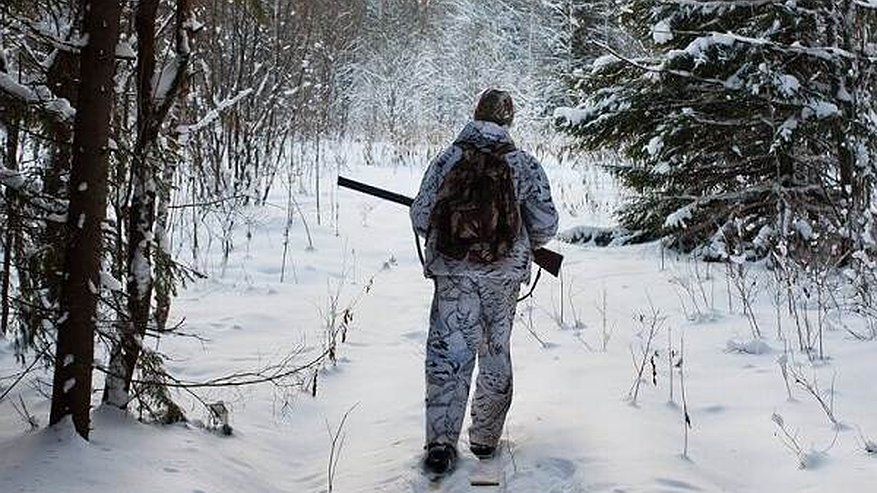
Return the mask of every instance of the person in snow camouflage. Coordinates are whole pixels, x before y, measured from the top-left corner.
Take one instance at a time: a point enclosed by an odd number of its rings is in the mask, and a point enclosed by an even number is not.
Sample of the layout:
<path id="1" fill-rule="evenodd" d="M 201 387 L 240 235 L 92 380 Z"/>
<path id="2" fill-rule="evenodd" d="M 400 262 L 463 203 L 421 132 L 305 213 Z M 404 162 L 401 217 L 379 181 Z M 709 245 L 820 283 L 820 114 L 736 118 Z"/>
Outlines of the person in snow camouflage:
<path id="1" fill-rule="evenodd" d="M 435 289 L 431 310 L 426 352 L 426 467 L 434 473 L 444 473 L 453 466 L 470 388 L 471 376 L 477 359 L 479 368 L 471 411 L 472 423 L 469 433 L 470 450 L 480 458 L 491 457 L 498 444 L 512 397 L 512 371 L 510 355 L 510 336 L 521 283 L 529 283 L 533 250 L 546 244 L 556 234 L 558 217 L 551 196 L 548 180 L 539 162 L 527 152 L 516 149 L 508 131 L 515 115 L 510 94 L 491 88 L 480 95 L 474 116 L 451 145 L 429 165 L 410 211 L 412 223 L 417 234 L 427 239 L 424 257 L 424 275 L 434 281 Z M 443 196 L 448 193 L 445 178 L 452 177 L 454 167 L 471 165 L 474 151 L 498 157 L 510 172 L 506 174 L 513 190 L 514 210 L 505 212 L 514 216 L 508 219 L 492 217 L 493 233 L 500 234 L 497 225 L 516 228 L 508 245 L 494 245 L 489 250 L 494 255 L 446 255 L 440 245 L 442 219 L 436 217 Z M 463 194 L 479 195 L 471 190 L 463 190 Z M 496 160 L 482 158 L 483 164 Z"/>

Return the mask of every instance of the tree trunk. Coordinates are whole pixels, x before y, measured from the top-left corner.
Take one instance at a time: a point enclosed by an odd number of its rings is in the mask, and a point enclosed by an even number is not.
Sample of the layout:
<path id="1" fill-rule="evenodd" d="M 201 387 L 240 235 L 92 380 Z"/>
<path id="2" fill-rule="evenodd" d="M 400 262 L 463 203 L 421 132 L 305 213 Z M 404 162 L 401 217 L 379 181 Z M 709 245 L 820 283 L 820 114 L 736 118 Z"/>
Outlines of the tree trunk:
<path id="1" fill-rule="evenodd" d="M 17 208 L 17 192 L 14 187 L 7 187 L 4 197 L 7 217 L 5 234 L 3 239 L 2 282 L 0 286 L 0 334 L 7 334 L 10 314 L 10 297 L 12 262 L 12 255 L 15 250 L 19 231 Z M 10 170 L 18 170 L 17 156 L 19 145 L 19 119 L 15 110 L 7 109 L 8 113 L 3 120 L 6 131 L 6 149 L 4 149 L 5 165 Z"/>
<path id="2" fill-rule="evenodd" d="M 47 196 L 62 198 L 64 191 L 64 177 L 69 176 L 72 153 L 71 143 L 73 135 L 73 130 L 69 122 L 51 120 L 46 125 L 53 139 L 50 161 L 43 172 L 43 191 Z M 41 258 L 41 266 L 47 290 L 45 295 L 47 307 L 54 317 L 58 317 L 57 307 L 60 297 L 60 288 L 62 280 L 63 258 L 66 240 L 64 225 L 57 221 L 46 221 L 44 253 Z M 78 91 L 79 61 L 73 53 L 61 50 L 56 55 L 47 75 L 50 87 L 55 95 L 71 102 L 76 101 Z"/>
<path id="3" fill-rule="evenodd" d="M 90 68 L 82 73 L 75 121 L 67 222 L 68 244 L 64 261 L 64 279 L 62 283 L 60 304 L 62 316 L 59 321 L 50 420 L 51 425 L 71 414 L 76 431 L 87 440 L 90 426 L 91 381 L 102 253 L 101 226 L 105 218 L 109 153 L 108 144 L 111 110 L 114 97 L 115 50 L 119 37 L 121 0 L 88 0 L 85 11 L 83 31 L 89 42 L 81 50 L 81 66 Z"/>
<path id="4" fill-rule="evenodd" d="M 120 339 L 111 352 L 110 373 L 107 378 L 103 402 L 122 408 L 126 407 L 130 399 L 130 387 L 150 318 L 151 299 L 154 287 L 153 259 L 154 231 L 156 219 L 157 171 L 153 164 L 159 130 L 181 85 L 189 55 L 186 23 L 189 11 L 189 0 L 177 0 L 177 45 L 176 74 L 165 92 L 157 95 L 153 80 L 156 70 L 156 22 L 159 0 L 140 0 L 135 19 L 138 43 L 137 87 L 138 95 L 138 118 L 137 137 L 131 164 L 132 193 L 127 222 L 128 245 L 127 258 L 127 310 L 128 320 L 120 324 Z"/>

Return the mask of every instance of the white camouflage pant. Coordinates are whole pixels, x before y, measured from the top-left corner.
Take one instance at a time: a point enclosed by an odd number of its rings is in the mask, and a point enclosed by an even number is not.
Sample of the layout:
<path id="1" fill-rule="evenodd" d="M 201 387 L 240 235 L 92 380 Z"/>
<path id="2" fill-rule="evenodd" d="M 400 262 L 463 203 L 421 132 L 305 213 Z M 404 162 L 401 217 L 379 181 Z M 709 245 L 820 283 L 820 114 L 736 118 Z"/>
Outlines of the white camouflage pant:
<path id="1" fill-rule="evenodd" d="M 441 443 L 456 446 L 460 434 L 469 393 L 472 373 L 477 357 L 479 369 L 471 412 L 470 442 L 493 447 L 498 443 L 512 397 L 512 370 L 510 354 L 510 337 L 520 285 L 518 280 L 439 276 L 434 278 L 435 290 L 431 311 L 426 353 L 426 444 Z"/>

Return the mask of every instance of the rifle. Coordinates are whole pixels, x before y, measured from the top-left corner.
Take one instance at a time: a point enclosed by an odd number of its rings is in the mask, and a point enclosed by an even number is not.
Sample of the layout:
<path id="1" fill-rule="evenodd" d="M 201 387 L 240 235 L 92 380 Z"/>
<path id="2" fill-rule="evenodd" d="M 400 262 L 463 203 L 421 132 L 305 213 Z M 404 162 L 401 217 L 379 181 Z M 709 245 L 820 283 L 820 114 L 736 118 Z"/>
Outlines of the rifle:
<path id="1" fill-rule="evenodd" d="M 413 199 L 409 197 L 353 180 L 338 175 L 337 183 L 339 186 L 364 193 L 409 207 L 413 204 Z M 543 248 L 539 248 L 533 251 L 533 261 L 544 270 L 557 277 L 559 274 L 563 259 L 562 255 L 556 252 Z"/>

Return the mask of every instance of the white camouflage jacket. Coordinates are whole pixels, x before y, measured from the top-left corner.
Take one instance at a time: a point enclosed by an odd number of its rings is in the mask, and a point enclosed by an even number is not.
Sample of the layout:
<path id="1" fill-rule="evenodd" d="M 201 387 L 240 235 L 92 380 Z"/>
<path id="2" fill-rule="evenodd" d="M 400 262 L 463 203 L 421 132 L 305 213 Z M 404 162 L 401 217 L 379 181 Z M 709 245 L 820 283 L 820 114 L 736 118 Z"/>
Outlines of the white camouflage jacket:
<path id="1" fill-rule="evenodd" d="M 490 264 L 483 264 L 462 260 L 451 259 L 436 251 L 434 233 L 427 238 L 424 256 L 424 273 L 426 277 L 443 276 L 462 276 L 507 279 L 512 278 L 524 282 L 529 282 L 533 250 L 545 244 L 552 239 L 557 230 L 558 216 L 552 200 L 548 179 L 540 163 L 530 153 L 517 149 L 505 155 L 514 177 L 516 196 L 520 206 L 522 221 L 522 229 L 508 256 L 503 260 Z M 485 121 L 470 121 L 460 133 L 455 142 L 429 165 L 410 211 L 413 226 L 418 236 L 427 237 L 430 215 L 441 183 L 446 174 L 462 157 L 462 145 L 493 149 L 513 142 L 506 129 L 494 123 Z"/>

